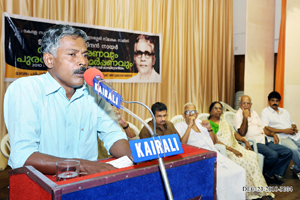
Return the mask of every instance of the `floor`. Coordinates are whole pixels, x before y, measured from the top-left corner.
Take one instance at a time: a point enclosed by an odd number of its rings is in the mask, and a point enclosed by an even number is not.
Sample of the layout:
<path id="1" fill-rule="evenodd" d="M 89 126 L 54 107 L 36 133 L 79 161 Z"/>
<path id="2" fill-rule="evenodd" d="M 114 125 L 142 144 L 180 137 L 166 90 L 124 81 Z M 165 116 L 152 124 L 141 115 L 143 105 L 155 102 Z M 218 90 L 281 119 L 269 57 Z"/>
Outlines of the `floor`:
<path id="1" fill-rule="evenodd" d="M 291 187 L 293 191 L 291 192 L 274 192 L 276 200 L 299 200 L 300 198 L 300 180 L 296 177 L 294 176 L 292 172 L 289 168 L 293 165 L 293 164 L 292 160 L 289 167 L 287 170 L 285 175 L 283 179 L 284 183 L 282 186 L 277 186 L 280 189 L 291 189 Z M 276 188 L 276 186 L 277 185 L 269 185 L 275 187 L 271 189 L 277 189 Z M 268 188 L 270 189 L 272 188 Z"/>
<path id="2" fill-rule="evenodd" d="M 8 172 L 8 171 L 12 168 L 8 167 L 3 171 L 0 171 L 0 200 L 4 200 L 8 199 Z"/>
<path id="3" fill-rule="evenodd" d="M 275 199 L 278 200 L 299 200 L 300 198 L 300 181 L 298 178 L 294 177 L 290 169 L 288 168 L 285 175 L 284 179 L 281 179 L 285 182 L 282 186 L 270 185 L 271 186 L 269 189 L 273 188 L 272 189 L 276 190 L 276 188 L 281 189 L 291 189 L 294 191 L 290 192 L 274 192 L 275 196 L 276 195 Z M 0 171 L 0 200 L 7 200 L 8 198 L 8 191 L 9 193 L 8 184 L 8 170 L 10 170 L 10 167 L 7 167 L 4 171 Z M 291 161 L 290 166 L 294 163 L 292 162 Z"/>

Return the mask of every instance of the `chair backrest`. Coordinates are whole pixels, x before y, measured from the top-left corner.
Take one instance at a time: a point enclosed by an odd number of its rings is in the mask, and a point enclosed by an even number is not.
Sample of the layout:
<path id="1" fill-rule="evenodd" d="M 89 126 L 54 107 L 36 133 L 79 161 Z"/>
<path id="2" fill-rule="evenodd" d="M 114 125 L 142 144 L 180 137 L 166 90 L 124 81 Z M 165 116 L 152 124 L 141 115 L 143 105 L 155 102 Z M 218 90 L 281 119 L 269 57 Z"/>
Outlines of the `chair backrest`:
<path id="1" fill-rule="evenodd" d="M 10 147 L 9 138 L 9 134 L 6 134 L 1 141 L 1 151 L 4 157 L 8 159 L 10 154 L 10 149 L 11 151 Z"/>
<path id="2" fill-rule="evenodd" d="M 202 121 L 203 120 L 208 120 L 208 118 L 210 114 L 208 113 L 200 113 L 197 118 L 198 119 Z"/>
<path id="3" fill-rule="evenodd" d="M 129 122 L 126 123 L 128 123 L 130 128 L 132 129 L 136 136 L 133 138 L 128 138 L 131 140 L 135 139 L 139 139 L 139 135 L 140 131 L 135 125 Z"/>
<path id="4" fill-rule="evenodd" d="M 219 102 L 222 104 L 223 108 L 223 112 L 224 114 L 227 110 L 235 113 L 238 111 L 236 110 L 226 103 L 225 103 L 221 101 Z"/>
<path id="5" fill-rule="evenodd" d="M 147 123 L 153 119 L 152 117 L 150 118 L 148 118 L 144 120 L 146 123 Z M 142 123 L 140 130 L 142 130 L 142 129 L 144 126 Z"/>
<path id="6" fill-rule="evenodd" d="M 224 113 L 224 118 L 233 128 L 232 122 L 233 116 L 234 118 L 235 113 L 230 111 L 228 111 Z"/>
<path id="7" fill-rule="evenodd" d="M 236 107 L 234 107 L 237 111 L 239 108 L 239 103 L 242 95 L 243 96 L 244 95 L 244 91 L 238 91 L 237 93 L 236 91 L 235 98 L 235 105 L 234 106 Z"/>
<path id="8" fill-rule="evenodd" d="M 183 116 L 181 115 L 178 115 L 174 116 L 171 120 L 171 121 L 174 125 L 179 122 L 184 122 L 185 120 Z"/>

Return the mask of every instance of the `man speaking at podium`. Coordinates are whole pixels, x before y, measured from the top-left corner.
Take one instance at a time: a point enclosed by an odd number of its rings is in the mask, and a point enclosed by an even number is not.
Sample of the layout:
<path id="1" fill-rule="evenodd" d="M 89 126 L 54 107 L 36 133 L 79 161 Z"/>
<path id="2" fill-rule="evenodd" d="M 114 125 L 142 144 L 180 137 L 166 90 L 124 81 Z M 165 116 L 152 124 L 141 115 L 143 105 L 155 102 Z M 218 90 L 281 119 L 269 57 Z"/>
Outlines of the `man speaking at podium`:
<path id="1" fill-rule="evenodd" d="M 111 170 L 116 168 L 108 164 L 95 162 L 98 154 L 97 135 L 103 141 L 106 149 L 115 157 L 120 157 L 124 155 L 131 157 L 131 153 L 126 135 L 121 130 L 118 124 L 116 116 L 110 105 L 105 100 L 98 96 L 89 88 L 84 83 L 84 73 L 88 65 L 88 51 L 86 46 L 87 36 L 85 32 L 67 25 L 55 25 L 45 32 L 42 40 L 41 49 L 43 56 L 43 60 L 48 69 L 46 74 L 22 78 L 18 79 L 10 85 L 5 95 L 4 104 L 4 116 L 9 135 L 11 147 L 11 152 L 8 164 L 13 168 L 17 168 L 26 165 L 31 165 L 44 174 L 55 174 L 56 162 L 63 159 L 72 158 L 80 161 L 80 172 L 90 174 Z"/>

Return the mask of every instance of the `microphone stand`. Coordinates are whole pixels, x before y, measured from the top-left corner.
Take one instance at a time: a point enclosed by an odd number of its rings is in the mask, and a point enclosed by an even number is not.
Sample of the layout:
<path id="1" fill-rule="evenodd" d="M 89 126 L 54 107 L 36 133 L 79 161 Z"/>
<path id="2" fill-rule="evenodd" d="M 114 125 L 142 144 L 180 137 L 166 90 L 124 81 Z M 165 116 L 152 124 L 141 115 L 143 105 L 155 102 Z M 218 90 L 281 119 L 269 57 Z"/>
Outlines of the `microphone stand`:
<path id="1" fill-rule="evenodd" d="M 142 119 L 132 112 L 126 108 L 122 106 L 119 107 L 122 109 L 130 115 L 137 119 L 139 121 L 145 126 L 152 136 L 154 140 L 155 135 L 156 136 L 158 136 L 156 133 L 156 123 L 154 115 L 149 107 L 148 107 L 144 104 L 140 102 L 134 101 L 129 102 L 125 101 L 121 98 L 121 101 L 128 104 L 135 103 L 139 104 L 145 107 L 150 113 L 153 119 L 154 133 L 152 130 L 150 126 Z M 169 182 L 166 171 L 164 163 L 162 158 L 158 155 L 159 166 L 163 180 L 165 189 L 169 200 L 174 200 Z M 95 76 L 94 79 L 96 78 L 97 81 L 103 82 L 107 83 L 107 86 L 114 90 L 114 89 L 110 84 L 106 82 L 99 76 Z M 157 150 L 156 144 L 155 141 L 154 143 Z"/>
<path id="2" fill-rule="evenodd" d="M 150 113 L 153 119 L 154 133 L 148 124 L 143 120 L 135 114 L 126 108 L 122 106 L 121 105 L 121 109 L 122 109 L 130 115 L 137 119 L 139 121 L 145 126 L 152 136 L 153 137 L 158 136 L 156 132 L 156 123 L 154 115 L 150 108 L 148 107 L 144 104 L 140 102 L 134 101 L 128 102 L 121 99 L 121 101 L 128 104 L 135 103 L 139 104 L 145 107 Z M 167 175 L 164 163 L 162 158 L 158 155 L 159 159 L 158 157 L 160 171 L 163 179 L 165 189 L 169 200 L 174 200 L 171 189 Z M 155 145 L 155 142 L 154 143 Z"/>

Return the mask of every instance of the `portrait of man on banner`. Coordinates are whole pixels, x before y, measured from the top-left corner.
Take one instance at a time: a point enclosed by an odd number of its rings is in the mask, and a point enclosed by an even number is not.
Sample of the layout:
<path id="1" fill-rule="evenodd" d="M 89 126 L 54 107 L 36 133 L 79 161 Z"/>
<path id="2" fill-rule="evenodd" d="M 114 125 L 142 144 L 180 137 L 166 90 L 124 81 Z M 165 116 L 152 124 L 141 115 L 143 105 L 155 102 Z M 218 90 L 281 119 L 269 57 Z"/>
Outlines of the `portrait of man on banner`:
<path id="1" fill-rule="evenodd" d="M 142 34 L 137 37 L 135 42 L 134 45 L 134 63 L 136 68 L 138 72 L 138 74 L 128 80 L 128 82 L 161 82 L 161 75 L 159 71 L 159 67 L 157 70 L 155 67 L 156 62 L 155 41 L 154 37 L 149 36 Z"/>

